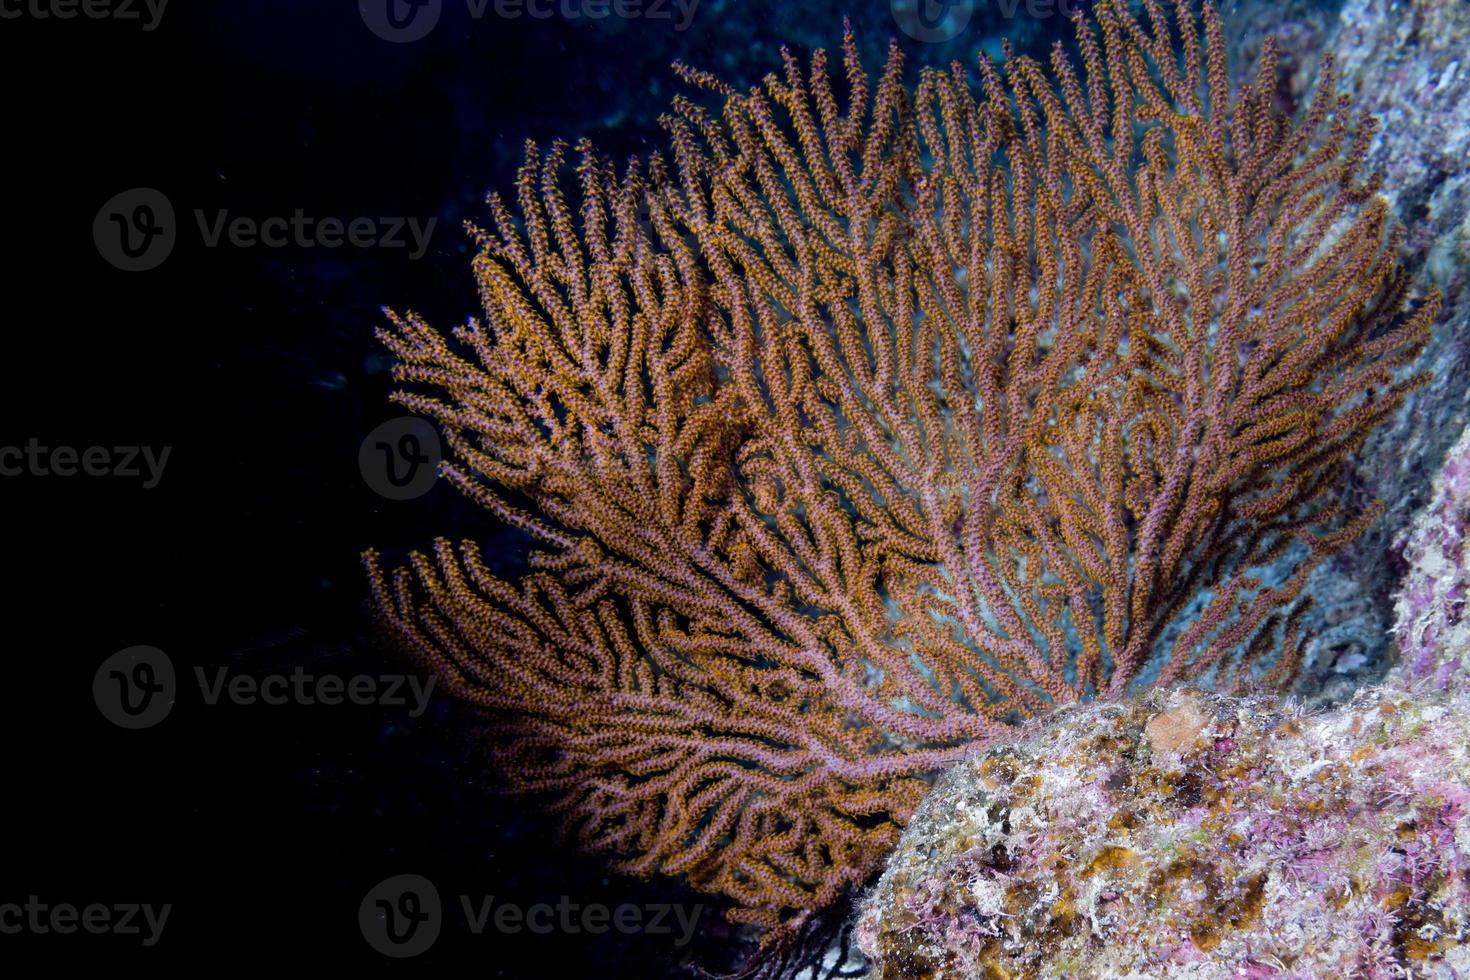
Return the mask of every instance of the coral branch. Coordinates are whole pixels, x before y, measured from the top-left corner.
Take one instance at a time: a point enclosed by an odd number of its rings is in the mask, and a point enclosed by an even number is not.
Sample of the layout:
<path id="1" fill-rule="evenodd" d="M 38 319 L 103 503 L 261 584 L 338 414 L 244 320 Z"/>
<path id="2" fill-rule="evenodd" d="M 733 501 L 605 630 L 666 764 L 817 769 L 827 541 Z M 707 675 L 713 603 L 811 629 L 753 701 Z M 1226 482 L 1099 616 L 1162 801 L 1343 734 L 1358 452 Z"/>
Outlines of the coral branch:
<path id="1" fill-rule="evenodd" d="M 1309 570 L 1374 520 L 1376 511 L 1342 512 L 1332 490 L 1345 459 L 1418 380 L 1401 376 L 1428 332 L 1433 302 L 1409 313 L 1384 207 L 1357 173 L 1371 131 L 1328 86 L 1296 128 L 1272 108 L 1269 56 L 1260 82 L 1230 96 L 1217 14 L 1167 16 L 1152 2 L 1146 26 L 1113 0 L 1076 24 L 1081 63 L 980 60 L 978 92 L 961 71 L 925 71 L 909 91 L 896 47 L 876 80 L 864 73 L 850 33 L 843 44 L 844 99 L 821 50 L 741 94 L 690 68 L 682 77 L 723 104 L 678 98 L 666 119 L 672 154 L 619 170 L 586 147 L 528 147 L 514 211 L 494 196 L 474 267 L 485 314 L 446 336 L 412 315 L 393 315 L 381 338 L 399 359 L 400 403 L 439 422 L 452 451 L 444 476 L 500 518 L 528 530 L 544 546 L 519 584 L 498 579 L 472 545 L 442 543 L 396 572 L 367 556 L 376 601 L 388 626 L 457 695 L 485 709 L 511 784 L 551 795 L 575 837 L 630 871 L 676 873 L 735 900 L 737 919 L 789 930 L 875 870 L 938 768 L 1018 721 L 1066 703 L 1184 677 L 1225 688 L 1289 682 L 1302 646 L 1299 599 Z"/>

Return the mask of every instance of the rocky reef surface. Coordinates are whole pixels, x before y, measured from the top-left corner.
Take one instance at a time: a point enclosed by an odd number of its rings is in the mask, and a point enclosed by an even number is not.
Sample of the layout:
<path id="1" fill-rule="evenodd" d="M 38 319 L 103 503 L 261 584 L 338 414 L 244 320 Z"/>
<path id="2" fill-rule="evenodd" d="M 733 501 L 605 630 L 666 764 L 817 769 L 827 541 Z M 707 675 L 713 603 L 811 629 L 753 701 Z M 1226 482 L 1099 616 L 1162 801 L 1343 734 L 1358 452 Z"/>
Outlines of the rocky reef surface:
<path id="1" fill-rule="evenodd" d="M 1401 657 L 1395 676 L 1444 690 L 1463 685 L 1470 658 L 1470 620 L 1465 616 L 1467 592 L 1470 587 L 1470 551 L 1465 533 L 1470 526 L 1470 428 L 1466 429 L 1450 452 L 1436 481 L 1431 502 L 1395 544 L 1409 566 L 1397 595 L 1395 632 Z"/>
<path id="2" fill-rule="evenodd" d="M 1460 0 L 1347 0 L 1336 7 L 1309 0 L 1245 0 L 1225 10 L 1234 44 L 1231 57 L 1242 78 L 1252 76 L 1264 36 L 1276 36 L 1281 68 L 1276 101 L 1285 112 L 1304 106 L 1318 82 L 1322 54 L 1334 58 L 1338 89 L 1353 96 L 1355 108 L 1378 117 L 1378 131 L 1364 165 L 1378 174 L 1393 217 L 1406 228 L 1403 259 L 1417 273 L 1420 292 L 1438 288 L 1445 299 L 1433 336 L 1414 370 L 1429 377 L 1396 419 L 1371 435 L 1359 453 L 1347 487 L 1350 506 L 1381 499 L 1388 511 L 1369 532 L 1318 569 L 1308 589 L 1315 603 L 1302 625 L 1316 637 L 1297 694 L 1328 703 L 1342 700 L 1363 684 L 1381 679 L 1392 663 L 1393 594 L 1402 569 L 1394 545 L 1428 497 L 1431 482 L 1449 446 L 1468 422 L 1466 394 L 1470 394 L 1470 127 L 1470 3 Z"/>
<path id="3" fill-rule="evenodd" d="M 1385 685 L 1361 693 L 1346 705 L 1319 711 L 1265 698 L 1232 698 L 1193 691 L 1156 692 L 1127 704 L 1090 704 L 1069 710 L 954 770 L 918 812 L 883 877 L 861 906 L 856 936 L 877 980 L 917 977 L 1265 978 L 1470 976 L 1470 777 L 1470 693 Z"/>

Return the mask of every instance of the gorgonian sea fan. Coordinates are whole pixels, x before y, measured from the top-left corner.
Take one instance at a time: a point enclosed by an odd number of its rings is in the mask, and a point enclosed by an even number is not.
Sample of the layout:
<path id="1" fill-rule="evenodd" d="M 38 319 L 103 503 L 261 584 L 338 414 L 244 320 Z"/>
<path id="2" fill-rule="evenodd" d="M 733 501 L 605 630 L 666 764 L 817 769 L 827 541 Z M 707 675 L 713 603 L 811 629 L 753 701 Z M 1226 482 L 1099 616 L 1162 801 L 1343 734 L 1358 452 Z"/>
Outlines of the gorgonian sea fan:
<path id="1" fill-rule="evenodd" d="M 515 788 L 549 795 L 573 836 L 630 873 L 672 873 L 733 900 L 735 918 L 787 933 L 877 868 L 935 772 L 975 744 L 1055 705 L 1186 677 L 1223 687 L 1290 682 L 1304 647 L 1299 622 L 1307 574 L 1377 516 L 1340 507 L 1335 486 L 1346 458 L 1416 382 L 1403 376 L 1435 316 L 1432 300 L 1411 312 L 1383 202 L 1357 174 L 1372 128 L 1335 95 L 1330 65 L 1300 126 L 1274 111 L 1275 48 L 1265 46 L 1258 80 L 1231 96 L 1217 12 L 1167 14 L 1151 0 L 1145 26 L 1117 0 L 1102 0 L 1076 30 L 1077 68 L 1058 46 L 1049 69 L 1022 56 L 947 72 L 928 70 L 907 90 L 896 47 L 874 83 L 845 38 L 845 99 L 821 50 L 743 94 L 689 68 L 680 75 L 723 108 L 680 97 L 665 120 L 672 152 L 619 169 L 587 147 L 528 148 L 514 213 L 495 196 L 474 266 L 485 314 L 446 335 L 410 313 L 380 334 L 397 358 L 398 402 L 442 425 L 451 452 L 441 474 L 487 510 L 538 539 L 530 573 L 514 582 L 496 576 L 473 543 L 440 542 L 393 573 L 366 556 L 377 604 L 389 629 L 455 695 L 481 707 L 504 775 Z"/>

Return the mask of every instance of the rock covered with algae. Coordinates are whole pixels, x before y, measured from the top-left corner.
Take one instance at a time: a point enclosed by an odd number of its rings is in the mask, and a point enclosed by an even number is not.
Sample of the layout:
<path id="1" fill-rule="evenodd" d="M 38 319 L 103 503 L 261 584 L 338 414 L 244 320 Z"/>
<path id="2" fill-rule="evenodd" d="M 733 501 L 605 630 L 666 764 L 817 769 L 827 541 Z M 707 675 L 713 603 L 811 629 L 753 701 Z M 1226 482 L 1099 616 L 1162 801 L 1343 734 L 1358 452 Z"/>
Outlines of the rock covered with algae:
<path id="1" fill-rule="evenodd" d="M 1466 616 L 1470 589 L 1470 544 L 1466 543 L 1470 525 L 1470 429 L 1466 430 L 1450 451 L 1435 483 L 1431 502 L 1395 543 L 1408 567 L 1396 598 L 1396 637 L 1402 660 L 1394 673 L 1408 683 L 1422 681 L 1441 691 L 1454 684 L 1465 686 L 1464 674 L 1470 669 L 1470 616 Z"/>
<path id="2" fill-rule="evenodd" d="M 1076 705 L 956 768 L 925 801 L 876 887 L 861 904 L 855 934 L 877 980 L 916 977 L 1224 978 L 1229 977 L 1470 977 L 1470 829 L 1470 693 L 1383 687 L 1361 693 L 1345 706 L 1317 712 L 1271 698 L 1234 698 L 1188 690 L 1157 692 L 1129 703 Z"/>

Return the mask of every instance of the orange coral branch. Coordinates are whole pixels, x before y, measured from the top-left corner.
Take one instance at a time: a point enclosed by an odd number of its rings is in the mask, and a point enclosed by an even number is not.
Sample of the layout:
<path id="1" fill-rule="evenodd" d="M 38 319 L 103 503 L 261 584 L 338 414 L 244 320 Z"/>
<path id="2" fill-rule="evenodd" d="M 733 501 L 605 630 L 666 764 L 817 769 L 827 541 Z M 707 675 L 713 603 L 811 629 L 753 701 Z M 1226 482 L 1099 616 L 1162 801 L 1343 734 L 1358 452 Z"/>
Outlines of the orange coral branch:
<path id="1" fill-rule="evenodd" d="M 1168 16 L 1151 0 L 1145 27 L 1117 0 L 1100 0 L 1094 24 L 1077 18 L 1080 71 L 1057 47 L 1049 75 L 1032 59 L 980 60 L 978 95 L 962 72 L 925 71 L 910 92 L 896 47 L 876 81 L 862 71 L 850 33 L 843 42 L 847 100 L 839 99 L 822 50 L 743 95 L 689 68 L 682 77 L 724 100 L 718 115 L 682 97 L 666 119 L 673 155 L 617 170 L 584 145 L 572 167 L 578 211 L 565 192 L 566 146 L 528 147 L 514 213 L 496 197 L 475 269 L 485 315 L 446 336 L 409 314 L 380 334 L 399 360 L 400 402 L 443 426 L 452 453 L 443 475 L 486 508 L 541 540 L 533 572 L 514 585 L 493 576 L 473 546 L 444 543 L 394 573 L 367 556 L 375 597 L 387 624 L 457 695 L 485 708 L 513 785 L 551 794 L 575 836 L 634 873 L 678 873 L 735 901 L 742 920 L 790 928 L 875 869 L 937 769 L 1017 720 L 1087 696 L 1123 694 L 1142 679 L 1289 682 L 1304 642 L 1298 626 L 1306 574 L 1377 515 L 1339 512 L 1332 489 L 1344 461 L 1418 379 L 1403 377 L 1434 316 L 1433 300 L 1410 312 L 1384 205 L 1356 178 L 1372 128 L 1333 95 L 1329 65 L 1317 101 L 1296 128 L 1270 108 L 1275 49 L 1266 47 L 1259 80 L 1230 97 L 1217 14 Z"/>

